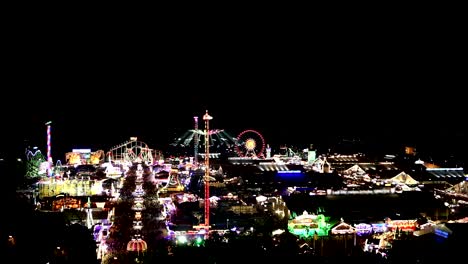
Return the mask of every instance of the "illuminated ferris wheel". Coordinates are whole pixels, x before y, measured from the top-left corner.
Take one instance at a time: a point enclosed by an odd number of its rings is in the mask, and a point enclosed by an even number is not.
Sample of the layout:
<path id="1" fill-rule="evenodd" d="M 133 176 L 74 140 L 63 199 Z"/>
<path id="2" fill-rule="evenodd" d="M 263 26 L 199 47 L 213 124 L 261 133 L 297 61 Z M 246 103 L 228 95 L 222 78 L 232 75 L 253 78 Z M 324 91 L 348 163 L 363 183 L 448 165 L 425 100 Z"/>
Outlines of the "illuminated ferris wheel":
<path id="1" fill-rule="evenodd" d="M 245 130 L 238 135 L 237 140 L 236 152 L 240 157 L 263 158 L 265 149 L 265 141 L 262 135 L 258 131 L 252 130 Z"/>

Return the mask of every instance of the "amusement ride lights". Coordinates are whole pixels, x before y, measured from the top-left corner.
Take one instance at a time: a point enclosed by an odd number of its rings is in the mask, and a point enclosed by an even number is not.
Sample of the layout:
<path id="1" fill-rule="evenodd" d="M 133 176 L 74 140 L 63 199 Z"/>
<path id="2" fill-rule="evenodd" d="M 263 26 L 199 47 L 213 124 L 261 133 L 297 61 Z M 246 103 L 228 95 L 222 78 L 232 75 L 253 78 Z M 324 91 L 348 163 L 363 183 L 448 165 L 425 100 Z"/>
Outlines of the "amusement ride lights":
<path id="1" fill-rule="evenodd" d="M 47 126 L 47 175 L 50 176 L 52 175 L 51 164 L 52 166 L 51 148 L 51 121 L 49 121 L 44 124 Z"/>
<path id="2" fill-rule="evenodd" d="M 209 227 L 210 205 L 209 192 L 209 180 L 210 176 L 209 157 L 209 124 L 209 120 L 210 120 L 214 119 L 208 114 L 208 110 L 206 110 L 206 114 L 202 117 L 205 122 L 205 134 L 204 132 L 205 138 L 205 178 L 204 176 L 205 198 L 204 210 L 205 218 L 205 227 L 208 231 Z"/>

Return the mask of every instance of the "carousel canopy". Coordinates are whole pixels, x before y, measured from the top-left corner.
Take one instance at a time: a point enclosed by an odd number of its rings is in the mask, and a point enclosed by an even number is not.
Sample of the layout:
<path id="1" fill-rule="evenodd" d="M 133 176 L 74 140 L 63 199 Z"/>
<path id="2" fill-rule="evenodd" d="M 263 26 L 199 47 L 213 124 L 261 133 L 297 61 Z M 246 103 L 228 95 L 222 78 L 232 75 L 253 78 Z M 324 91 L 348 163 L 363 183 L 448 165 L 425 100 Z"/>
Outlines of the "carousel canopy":
<path id="1" fill-rule="evenodd" d="M 137 239 L 132 239 L 132 240 L 128 242 L 127 247 L 127 251 L 142 252 L 147 250 L 147 243 L 143 240 L 139 238 Z"/>

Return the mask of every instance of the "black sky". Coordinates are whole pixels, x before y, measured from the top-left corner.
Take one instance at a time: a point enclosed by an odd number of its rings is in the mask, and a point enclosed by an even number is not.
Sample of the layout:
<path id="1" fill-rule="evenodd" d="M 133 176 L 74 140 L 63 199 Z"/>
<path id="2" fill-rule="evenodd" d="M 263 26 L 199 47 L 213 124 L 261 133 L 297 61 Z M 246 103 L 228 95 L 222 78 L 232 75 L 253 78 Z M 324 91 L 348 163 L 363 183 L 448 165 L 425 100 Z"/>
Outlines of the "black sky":
<path id="1" fill-rule="evenodd" d="M 275 143 L 316 143 L 331 137 L 359 137 L 403 143 L 420 143 L 439 145 L 466 143 L 466 131 L 463 126 L 465 101 L 462 88 L 466 87 L 465 69 L 459 66 L 466 56 L 461 35 L 438 24 L 426 25 L 418 23 L 397 27 L 389 23 L 375 25 L 369 24 L 300 28 L 261 23 L 255 26 L 235 25 L 199 28 L 191 25 L 180 29 L 142 33 L 127 28 L 119 30 L 99 26 L 82 28 L 76 25 L 65 30 L 59 26 L 47 28 L 30 25 L 23 31 L 12 32 L 13 38 L 9 38 L 4 70 L 2 105 L 4 120 L 3 132 L 14 138 L 4 144 L 15 144 L 24 140 L 44 148 L 46 143 L 44 122 L 53 121 L 53 146 L 60 154 L 77 147 L 85 147 L 106 149 L 135 135 L 156 148 L 164 148 L 174 135 L 193 127 L 193 116 L 202 116 L 207 109 L 213 117 L 211 127 L 223 129 L 234 135 L 246 129 L 255 129 L 262 133 L 267 141 Z"/>

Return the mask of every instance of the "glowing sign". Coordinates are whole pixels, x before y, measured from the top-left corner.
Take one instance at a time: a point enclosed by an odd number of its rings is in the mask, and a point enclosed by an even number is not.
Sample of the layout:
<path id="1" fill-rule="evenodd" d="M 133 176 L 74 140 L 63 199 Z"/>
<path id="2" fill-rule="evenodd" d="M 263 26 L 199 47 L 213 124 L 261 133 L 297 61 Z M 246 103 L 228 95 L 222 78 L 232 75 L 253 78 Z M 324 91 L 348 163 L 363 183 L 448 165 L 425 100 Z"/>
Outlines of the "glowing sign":
<path id="1" fill-rule="evenodd" d="M 373 228 L 372 227 L 371 225 L 363 223 L 360 224 L 356 225 L 355 226 L 357 235 L 362 236 L 362 235 L 366 235 L 371 233 Z"/>
<path id="2" fill-rule="evenodd" d="M 444 238 L 448 238 L 449 233 L 445 231 L 439 229 L 435 229 L 435 234 Z"/>
<path id="3" fill-rule="evenodd" d="M 415 220 L 393 220 L 389 223 L 389 227 L 393 230 L 395 230 L 398 228 L 399 230 L 406 231 L 413 231 L 416 229 L 417 221 Z"/>

